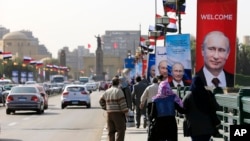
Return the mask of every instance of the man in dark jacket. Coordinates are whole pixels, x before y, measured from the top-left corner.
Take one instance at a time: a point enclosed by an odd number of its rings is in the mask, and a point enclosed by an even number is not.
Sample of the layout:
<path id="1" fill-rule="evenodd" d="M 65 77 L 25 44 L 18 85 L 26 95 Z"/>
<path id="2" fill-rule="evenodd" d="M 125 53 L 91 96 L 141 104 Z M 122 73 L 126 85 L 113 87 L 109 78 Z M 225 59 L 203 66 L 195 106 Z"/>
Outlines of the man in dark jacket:
<path id="1" fill-rule="evenodd" d="M 136 79 L 136 84 L 134 84 L 132 94 L 132 98 L 134 102 L 136 109 L 136 127 L 138 128 L 140 127 L 140 123 L 141 115 L 144 115 L 144 118 L 146 118 L 146 107 L 142 109 L 140 109 L 140 100 L 143 93 L 147 86 L 147 84 L 143 83 L 141 80 L 141 76 L 137 76 Z M 145 119 L 144 121 L 146 121 Z"/>

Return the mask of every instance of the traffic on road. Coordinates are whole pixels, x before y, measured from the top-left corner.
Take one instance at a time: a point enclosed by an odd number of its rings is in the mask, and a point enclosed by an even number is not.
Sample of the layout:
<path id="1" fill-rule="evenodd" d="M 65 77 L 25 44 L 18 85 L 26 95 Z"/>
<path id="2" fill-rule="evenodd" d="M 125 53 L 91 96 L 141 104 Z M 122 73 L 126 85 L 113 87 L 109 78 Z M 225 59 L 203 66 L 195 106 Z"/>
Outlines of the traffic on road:
<path id="1" fill-rule="evenodd" d="M 105 113 L 100 107 L 98 102 L 99 98 L 103 91 L 94 91 L 90 94 L 91 100 L 91 107 L 87 107 L 86 105 L 73 105 L 65 107 L 62 111 L 61 106 L 61 93 L 49 95 L 48 109 L 44 110 L 44 114 L 37 114 L 37 110 L 22 110 L 6 114 L 6 109 L 8 109 L 8 106 L 0 105 L 0 123 L 1 127 L 0 140 L 21 141 L 59 141 L 66 141 L 70 140 L 79 141 L 100 141 L 103 131 L 105 124 Z M 17 86 L 19 87 L 24 87 L 25 86 Z M 26 96 L 26 100 L 28 99 Z"/>

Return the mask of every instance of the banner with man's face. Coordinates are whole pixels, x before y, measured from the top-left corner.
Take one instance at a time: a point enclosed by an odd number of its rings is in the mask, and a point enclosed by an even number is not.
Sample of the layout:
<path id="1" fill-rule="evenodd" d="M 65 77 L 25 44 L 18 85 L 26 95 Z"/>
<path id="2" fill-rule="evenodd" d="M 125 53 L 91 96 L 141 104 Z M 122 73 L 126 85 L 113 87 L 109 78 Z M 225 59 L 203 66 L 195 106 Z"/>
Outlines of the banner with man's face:
<path id="1" fill-rule="evenodd" d="M 218 86 L 225 87 L 233 87 L 234 85 L 235 64 L 236 36 L 237 11 L 237 0 L 197 0 L 197 24 L 196 57 L 196 74 L 202 76 L 206 86 L 216 86 L 212 81 L 213 78 L 218 78 L 219 82 Z"/>
<path id="2" fill-rule="evenodd" d="M 166 49 L 167 53 L 168 69 L 168 73 L 170 84 L 171 86 L 177 87 L 174 85 L 180 83 L 181 86 L 189 86 L 191 82 L 192 78 L 192 74 L 191 72 L 192 68 L 191 59 L 190 37 L 190 35 L 188 34 L 178 34 L 176 35 L 168 35 L 166 38 L 166 42 L 167 46 Z M 174 81 L 173 86 L 171 83 L 171 81 Z"/>

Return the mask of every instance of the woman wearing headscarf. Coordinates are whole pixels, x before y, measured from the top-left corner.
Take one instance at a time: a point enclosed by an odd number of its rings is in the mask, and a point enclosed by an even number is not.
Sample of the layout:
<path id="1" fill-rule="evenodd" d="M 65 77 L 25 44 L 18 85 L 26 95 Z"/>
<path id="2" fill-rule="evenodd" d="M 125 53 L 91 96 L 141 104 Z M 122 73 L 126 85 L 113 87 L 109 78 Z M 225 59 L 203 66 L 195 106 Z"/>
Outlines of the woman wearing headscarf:
<path id="1" fill-rule="evenodd" d="M 216 124 L 220 124 L 218 123 L 214 123 L 214 119 L 216 115 L 216 110 L 217 110 L 219 106 L 214 96 L 211 91 L 207 90 L 206 89 L 204 84 L 202 80 L 199 76 L 195 76 L 192 81 L 192 83 L 190 87 L 191 92 L 185 95 L 183 99 L 183 105 L 186 111 L 185 115 L 185 119 L 187 124 L 187 128 L 189 135 L 187 136 L 191 136 L 192 141 L 209 141 L 212 135 L 216 133 L 216 127 L 215 129 Z"/>
<path id="2" fill-rule="evenodd" d="M 177 132 L 178 134 L 177 123 L 175 117 L 175 110 L 177 110 L 181 113 L 185 112 L 184 111 L 182 107 L 183 107 L 182 101 L 181 100 L 178 96 L 178 95 L 173 92 L 167 80 L 160 82 L 158 90 L 157 95 L 152 98 L 152 108 L 150 116 L 151 121 L 150 124 L 149 128 L 148 141 L 166 141 L 164 140 L 173 141 L 177 141 L 178 137 Z"/>

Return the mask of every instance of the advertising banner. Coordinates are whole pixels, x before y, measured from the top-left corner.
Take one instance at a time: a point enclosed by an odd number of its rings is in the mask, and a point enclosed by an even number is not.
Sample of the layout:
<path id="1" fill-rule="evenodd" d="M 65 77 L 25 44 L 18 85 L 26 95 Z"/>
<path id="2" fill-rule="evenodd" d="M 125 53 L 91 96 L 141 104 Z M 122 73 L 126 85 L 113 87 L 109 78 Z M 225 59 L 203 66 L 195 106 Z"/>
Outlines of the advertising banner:
<path id="1" fill-rule="evenodd" d="M 180 34 L 176 35 L 168 35 L 166 38 L 167 47 L 166 48 L 167 55 L 168 69 L 168 82 L 169 80 L 171 86 L 173 87 L 177 87 L 178 83 L 181 86 L 189 86 L 191 82 L 192 77 L 192 73 L 191 54 L 190 39 L 190 35 L 188 34 Z"/>
<path id="2" fill-rule="evenodd" d="M 207 86 L 233 87 L 234 85 L 235 64 L 236 44 L 236 35 L 237 13 L 237 0 L 197 0 L 197 22 L 196 59 L 196 74 L 199 75 Z M 218 84 L 215 84 L 212 80 L 215 78 L 219 79 Z"/>
<path id="3" fill-rule="evenodd" d="M 152 82 L 153 77 L 157 76 L 155 75 L 156 73 L 155 56 L 155 54 L 149 54 L 148 57 L 148 62 L 147 75 L 147 79 L 151 84 Z"/>
<path id="4" fill-rule="evenodd" d="M 156 75 L 163 75 L 164 78 L 167 78 L 168 77 L 167 66 L 168 65 L 167 62 L 167 56 L 166 47 L 158 46 L 157 45 L 156 50 L 155 63 L 157 68 L 156 69 Z"/>
<path id="5" fill-rule="evenodd" d="M 135 65 L 134 58 L 125 58 L 124 60 L 125 64 L 125 68 L 129 68 L 130 69 L 135 67 Z"/>
<path id="6" fill-rule="evenodd" d="M 19 83 L 18 80 L 18 71 L 17 70 L 13 70 L 12 73 L 12 79 L 14 83 Z"/>

